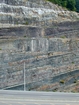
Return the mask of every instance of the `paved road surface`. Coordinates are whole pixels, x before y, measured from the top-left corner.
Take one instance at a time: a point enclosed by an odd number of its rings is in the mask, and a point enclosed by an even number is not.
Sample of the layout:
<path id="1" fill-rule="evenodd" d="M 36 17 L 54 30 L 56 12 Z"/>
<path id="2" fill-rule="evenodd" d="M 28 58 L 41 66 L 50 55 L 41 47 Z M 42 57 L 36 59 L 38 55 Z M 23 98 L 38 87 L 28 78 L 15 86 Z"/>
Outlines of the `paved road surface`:
<path id="1" fill-rule="evenodd" d="M 31 91 L 29 92 L 25 91 L 27 92 L 23 91 L 13 91 L 9 90 L 11 91 L 7 90 L 0 90 L 0 105 L 79 105 L 79 94 L 75 93 L 77 94 L 73 93 L 60 93 L 56 92 L 58 93 L 48 92 L 37 92 Z"/>

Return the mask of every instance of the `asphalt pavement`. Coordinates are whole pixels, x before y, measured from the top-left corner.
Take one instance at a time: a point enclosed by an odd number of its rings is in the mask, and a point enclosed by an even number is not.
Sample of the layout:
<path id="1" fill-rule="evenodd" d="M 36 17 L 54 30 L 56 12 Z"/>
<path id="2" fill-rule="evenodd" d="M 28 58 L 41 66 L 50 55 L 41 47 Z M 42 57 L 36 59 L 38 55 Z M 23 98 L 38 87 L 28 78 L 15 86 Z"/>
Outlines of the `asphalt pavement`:
<path id="1" fill-rule="evenodd" d="M 0 105 L 79 105 L 79 93 L 63 93 L 61 92 L 62 93 L 58 92 L 43 92 L 29 91 L 18 91 L 4 90 L 0 90 Z"/>

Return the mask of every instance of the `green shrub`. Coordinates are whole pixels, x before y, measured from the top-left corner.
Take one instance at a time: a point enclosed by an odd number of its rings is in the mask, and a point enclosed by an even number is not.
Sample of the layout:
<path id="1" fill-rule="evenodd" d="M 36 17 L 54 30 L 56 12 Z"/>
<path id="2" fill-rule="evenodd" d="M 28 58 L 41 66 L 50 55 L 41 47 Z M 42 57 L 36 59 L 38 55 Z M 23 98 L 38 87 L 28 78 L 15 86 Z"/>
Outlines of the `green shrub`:
<path id="1" fill-rule="evenodd" d="M 28 25 L 28 21 L 27 22 L 26 20 L 25 25 Z"/>
<path id="2" fill-rule="evenodd" d="M 23 36 L 26 37 L 26 35 Z"/>
<path id="3" fill-rule="evenodd" d="M 71 63 L 74 64 L 74 62 Z"/>
<path id="4" fill-rule="evenodd" d="M 59 89 L 57 88 L 56 88 L 52 91 L 55 92 Z"/>
<path id="5" fill-rule="evenodd" d="M 74 83 L 77 83 L 77 79 L 76 80 L 75 78 Z"/>
<path id="6" fill-rule="evenodd" d="M 60 80 L 60 83 L 64 84 L 66 82 L 64 80 Z"/>

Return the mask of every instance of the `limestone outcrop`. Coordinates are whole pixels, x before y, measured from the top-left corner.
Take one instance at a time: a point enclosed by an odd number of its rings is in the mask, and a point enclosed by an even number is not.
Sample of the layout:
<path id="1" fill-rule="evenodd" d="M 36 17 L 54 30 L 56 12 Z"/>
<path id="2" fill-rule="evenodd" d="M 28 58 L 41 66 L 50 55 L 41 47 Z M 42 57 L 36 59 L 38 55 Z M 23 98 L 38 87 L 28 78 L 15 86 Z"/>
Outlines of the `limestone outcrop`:
<path id="1" fill-rule="evenodd" d="M 76 22 L 67 22 L 53 23 L 53 25 L 49 27 L 50 26 L 42 27 L 37 26 L 33 26 L 27 25 L 29 26 L 19 25 L 20 26 L 14 25 L 8 25 L 8 26 L 4 24 L 3 25 L 0 29 L 0 35 L 2 38 L 5 37 L 30 37 L 28 38 L 35 37 L 41 37 L 45 38 L 46 37 L 51 38 L 49 37 L 58 38 L 78 38 L 79 36 L 79 21 L 74 21 Z"/>
<path id="2" fill-rule="evenodd" d="M 53 4 L 45 0 L 20 0 L 16 1 L 18 0 L 0 0 L 0 23 L 13 24 L 18 24 L 16 25 L 20 24 L 29 25 L 34 25 L 38 26 L 39 24 L 39 26 L 50 25 L 54 22 L 70 21 L 74 21 L 79 19 L 79 14 L 75 12 L 71 12 L 63 8 L 58 6 L 58 5 Z"/>
<path id="3" fill-rule="evenodd" d="M 67 91 L 78 92 L 79 80 L 79 14 L 75 12 L 68 11 L 68 10 L 51 3 L 45 0 L 0 0 L 0 89 L 10 89 L 23 90 L 24 88 L 24 82 L 25 80 L 26 90 L 49 91 Z"/>
<path id="4" fill-rule="evenodd" d="M 12 87 L 16 87 L 13 89 L 23 89 L 24 79 L 24 68 L 25 70 L 25 76 L 26 86 L 26 90 L 42 90 L 47 91 L 45 90 L 52 91 L 66 91 L 64 90 L 73 84 L 78 83 L 79 75 L 79 39 L 72 39 L 72 40 L 67 38 L 63 39 L 63 38 L 31 38 L 23 37 L 25 38 L 20 37 L 22 38 L 1 39 L 0 42 L 0 89 L 7 89 Z"/>

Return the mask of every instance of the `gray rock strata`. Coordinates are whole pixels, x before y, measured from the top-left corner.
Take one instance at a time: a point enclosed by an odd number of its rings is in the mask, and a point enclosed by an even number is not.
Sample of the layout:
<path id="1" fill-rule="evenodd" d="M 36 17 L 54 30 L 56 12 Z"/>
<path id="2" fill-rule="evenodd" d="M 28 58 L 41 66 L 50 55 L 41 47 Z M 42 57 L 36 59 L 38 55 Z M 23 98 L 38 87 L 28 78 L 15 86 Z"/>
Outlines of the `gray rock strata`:
<path id="1" fill-rule="evenodd" d="M 46 26 L 47 24 L 50 25 L 54 22 L 58 22 L 62 21 L 60 22 L 67 21 L 72 21 L 72 20 L 74 21 L 79 19 L 79 14 L 75 12 L 71 12 L 58 6 L 58 5 L 53 4 L 45 0 L 37 0 L 39 1 L 35 0 L 0 0 L 0 23 L 13 24 L 22 24 L 29 25 L 27 24 L 31 25 L 42 26 Z"/>
<path id="2" fill-rule="evenodd" d="M 22 37 L 18 39 L 1 39 L 0 42 L 0 89 L 7 89 L 12 87 L 16 87 L 13 89 L 15 89 L 19 88 L 20 90 L 23 89 L 24 79 L 24 67 L 25 69 L 25 74 L 26 86 L 26 90 L 46 90 L 53 91 L 61 89 L 66 86 L 68 86 L 73 83 L 74 83 L 74 81 L 79 79 L 79 46 L 79 40 L 77 39 L 72 40 L 68 39 L 56 38 L 22 38 Z M 61 82 L 64 81 L 63 83 Z"/>

